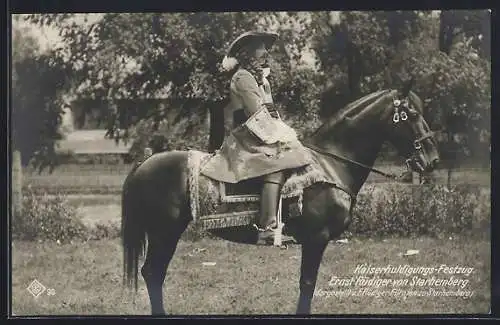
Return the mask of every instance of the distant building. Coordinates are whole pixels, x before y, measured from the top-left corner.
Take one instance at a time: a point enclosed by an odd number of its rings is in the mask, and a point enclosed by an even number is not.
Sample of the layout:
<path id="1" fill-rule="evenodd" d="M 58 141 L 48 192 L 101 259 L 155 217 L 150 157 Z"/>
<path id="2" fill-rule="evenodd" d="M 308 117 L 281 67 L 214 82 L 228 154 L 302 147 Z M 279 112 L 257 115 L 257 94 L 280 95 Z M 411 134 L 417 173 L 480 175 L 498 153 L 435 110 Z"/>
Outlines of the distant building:
<path id="1" fill-rule="evenodd" d="M 125 144 L 122 140 L 117 144 L 114 139 L 106 138 L 106 116 L 103 116 L 108 109 L 108 103 L 104 100 L 85 99 L 70 102 L 69 107 L 64 109 L 63 122 L 62 120 L 61 131 L 65 136 L 64 140 L 59 141 L 57 151 L 61 153 L 71 153 L 74 155 L 103 155 L 112 154 L 127 155 L 132 145 L 131 141 Z M 116 101 L 117 105 L 125 109 L 130 115 L 130 121 L 135 122 L 144 111 L 151 111 L 152 105 L 161 110 L 160 105 L 164 107 L 169 107 L 167 114 L 167 119 L 174 121 L 180 110 L 189 110 L 199 106 L 201 99 L 184 100 L 176 99 L 157 98 L 155 99 L 142 99 L 134 100 L 122 99 Z M 173 127 L 181 127 L 183 123 L 174 123 Z M 208 113 L 206 123 L 208 135 L 208 128 L 209 114 Z"/>
<path id="2" fill-rule="evenodd" d="M 76 155 L 83 154 L 89 155 L 104 154 L 128 154 L 131 144 L 129 143 L 126 145 L 121 142 L 117 145 L 114 139 L 105 138 L 106 130 L 101 130 L 97 129 L 95 130 L 77 130 L 67 134 L 65 139 L 60 141 L 58 149 L 59 153 L 71 153 Z"/>

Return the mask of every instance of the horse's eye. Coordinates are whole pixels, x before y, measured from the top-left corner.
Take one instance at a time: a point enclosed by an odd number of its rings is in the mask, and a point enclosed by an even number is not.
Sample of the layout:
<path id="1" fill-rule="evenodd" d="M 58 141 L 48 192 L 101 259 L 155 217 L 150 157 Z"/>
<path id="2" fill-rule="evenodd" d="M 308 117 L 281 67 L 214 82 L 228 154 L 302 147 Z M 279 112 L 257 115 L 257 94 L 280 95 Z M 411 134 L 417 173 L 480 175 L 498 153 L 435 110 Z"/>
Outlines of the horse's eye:
<path id="1" fill-rule="evenodd" d="M 408 109 L 408 113 L 411 118 L 414 118 L 418 116 L 418 111 L 417 111 L 414 109 Z"/>

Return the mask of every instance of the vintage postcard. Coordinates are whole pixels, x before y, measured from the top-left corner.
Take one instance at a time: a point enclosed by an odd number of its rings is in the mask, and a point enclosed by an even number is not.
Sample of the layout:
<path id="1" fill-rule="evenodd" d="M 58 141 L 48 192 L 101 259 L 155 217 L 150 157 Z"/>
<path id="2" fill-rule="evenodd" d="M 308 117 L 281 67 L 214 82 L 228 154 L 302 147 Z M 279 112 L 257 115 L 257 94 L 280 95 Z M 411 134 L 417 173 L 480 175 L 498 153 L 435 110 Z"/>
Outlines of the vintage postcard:
<path id="1" fill-rule="evenodd" d="M 246 315 L 489 314 L 491 306 L 491 159 L 491 11 L 477 10 L 199 12 L 97 13 L 37 13 L 12 15 L 11 53 L 12 115 L 11 316 L 175 315 Z"/>

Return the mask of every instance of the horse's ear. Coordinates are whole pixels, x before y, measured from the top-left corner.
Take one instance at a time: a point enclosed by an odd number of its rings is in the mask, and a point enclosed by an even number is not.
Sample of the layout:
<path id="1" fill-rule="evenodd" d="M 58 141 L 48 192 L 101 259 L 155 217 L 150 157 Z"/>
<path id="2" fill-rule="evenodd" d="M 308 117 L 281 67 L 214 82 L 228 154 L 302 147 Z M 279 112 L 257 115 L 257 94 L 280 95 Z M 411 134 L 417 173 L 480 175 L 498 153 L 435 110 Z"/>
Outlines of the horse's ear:
<path id="1" fill-rule="evenodd" d="M 424 105 L 422 100 L 418 95 L 411 91 L 409 93 L 409 97 L 413 103 L 414 104 L 414 108 L 421 114 L 424 114 Z"/>
<path id="2" fill-rule="evenodd" d="M 406 98 L 409 94 L 413 86 L 415 81 L 415 77 L 413 75 L 408 82 L 403 86 L 399 93 L 401 97 L 402 98 Z"/>

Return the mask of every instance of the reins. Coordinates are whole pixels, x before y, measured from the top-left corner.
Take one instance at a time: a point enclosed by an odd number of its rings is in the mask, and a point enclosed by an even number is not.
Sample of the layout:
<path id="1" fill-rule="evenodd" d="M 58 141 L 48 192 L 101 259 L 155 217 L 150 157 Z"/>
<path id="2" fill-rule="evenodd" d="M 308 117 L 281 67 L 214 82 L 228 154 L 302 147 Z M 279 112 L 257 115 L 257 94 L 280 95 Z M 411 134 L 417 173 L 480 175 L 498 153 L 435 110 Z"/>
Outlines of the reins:
<path id="1" fill-rule="evenodd" d="M 398 180 L 402 178 L 404 174 L 398 175 L 391 173 L 387 173 L 370 166 L 342 156 L 338 154 L 330 152 L 324 149 L 318 147 L 310 143 L 305 142 L 303 145 L 317 152 L 325 155 L 339 160 L 344 161 L 350 164 L 355 165 L 381 175 L 387 178 L 394 180 Z M 396 123 L 408 120 L 408 113 L 404 111 L 399 112 L 399 107 L 402 101 L 394 99 L 395 112 L 393 116 L 393 122 Z M 422 136 L 414 141 L 415 150 L 421 150 L 421 142 L 426 139 L 433 136 L 434 132 L 430 131 L 432 132 L 427 132 Z M 409 169 L 409 161 L 413 158 L 408 158 L 406 162 Z M 409 90 L 403 93 L 407 94 Z"/>
<path id="2" fill-rule="evenodd" d="M 336 159 L 341 160 L 360 167 L 364 168 L 381 175 L 390 179 L 396 180 L 401 178 L 401 175 L 397 175 L 392 173 L 387 173 L 377 169 L 361 163 L 350 159 L 339 155 L 334 153 L 329 152 L 312 144 L 308 143 L 304 143 L 304 147 L 305 146 L 317 152 L 328 156 Z"/>

